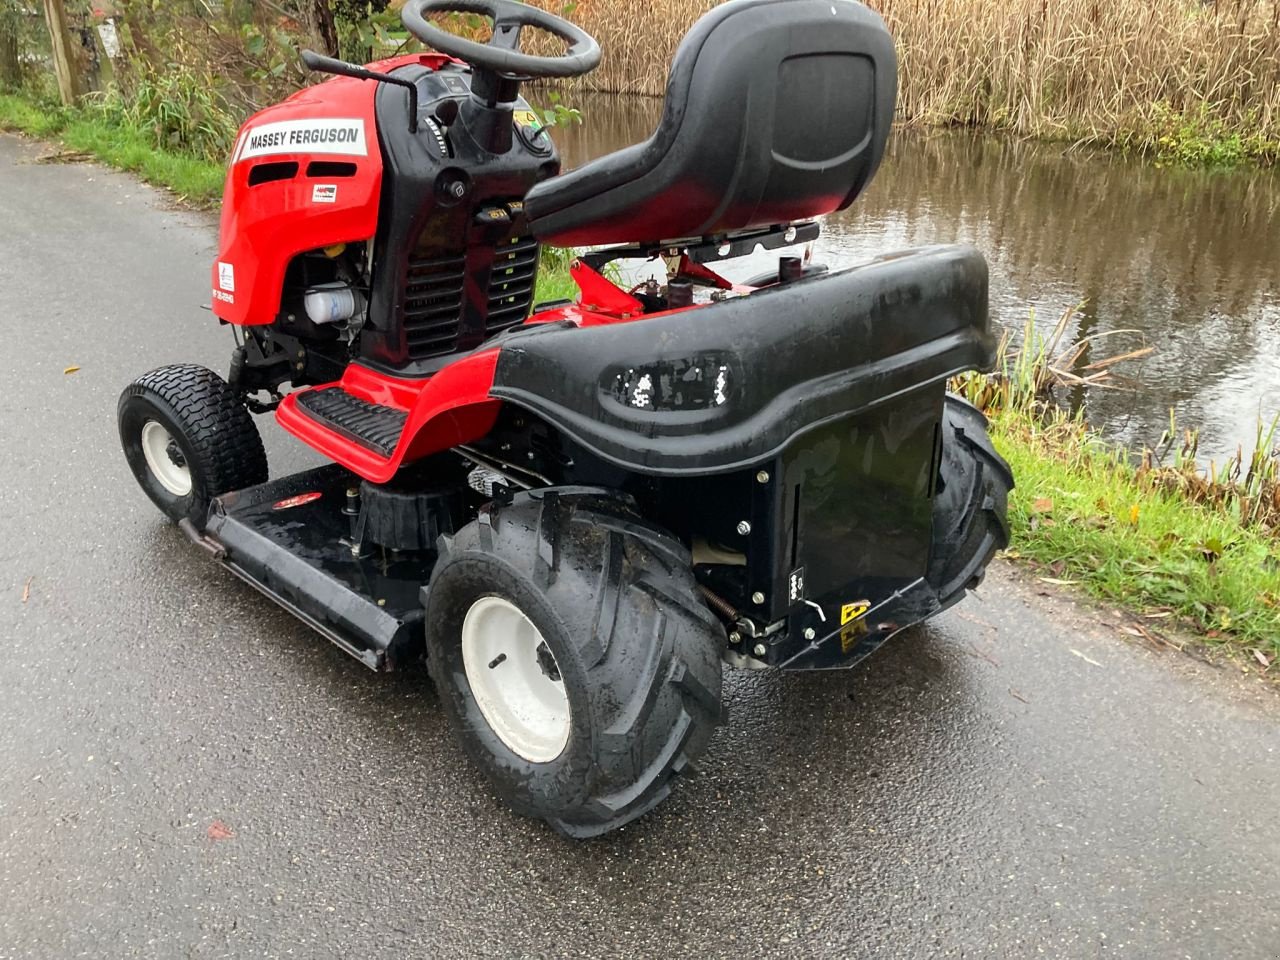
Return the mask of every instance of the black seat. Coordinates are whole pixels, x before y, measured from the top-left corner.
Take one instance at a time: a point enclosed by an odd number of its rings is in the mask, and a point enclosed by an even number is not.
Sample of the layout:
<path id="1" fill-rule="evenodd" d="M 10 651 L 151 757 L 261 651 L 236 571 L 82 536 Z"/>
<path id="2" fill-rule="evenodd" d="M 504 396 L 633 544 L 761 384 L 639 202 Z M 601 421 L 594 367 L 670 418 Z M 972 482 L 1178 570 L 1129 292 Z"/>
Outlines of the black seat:
<path id="1" fill-rule="evenodd" d="M 892 39 L 878 15 L 856 0 L 731 0 L 700 18 L 682 42 L 671 65 L 662 120 L 651 138 L 536 185 L 527 195 L 526 208 L 534 233 L 542 240 L 561 246 L 654 241 L 706 236 L 810 218 L 847 207 L 869 183 L 882 158 L 892 122 L 897 86 L 896 59 Z"/>

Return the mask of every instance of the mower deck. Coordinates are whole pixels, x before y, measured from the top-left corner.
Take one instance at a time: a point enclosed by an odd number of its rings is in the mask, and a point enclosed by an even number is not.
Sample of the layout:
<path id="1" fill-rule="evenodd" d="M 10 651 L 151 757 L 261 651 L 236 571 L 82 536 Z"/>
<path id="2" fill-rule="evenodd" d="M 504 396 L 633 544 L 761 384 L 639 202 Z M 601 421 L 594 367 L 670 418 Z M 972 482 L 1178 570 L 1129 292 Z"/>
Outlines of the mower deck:
<path id="1" fill-rule="evenodd" d="M 386 551 L 367 543 L 358 556 L 352 550 L 354 517 L 344 512 L 348 488 L 359 484 L 348 471 L 331 464 L 216 498 L 211 508 L 205 536 L 226 567 L 373 670 L 389 670 L 420 654 L 423 612 L 418 592 L 430 574 L 430 563 L 417 556 Z"/>

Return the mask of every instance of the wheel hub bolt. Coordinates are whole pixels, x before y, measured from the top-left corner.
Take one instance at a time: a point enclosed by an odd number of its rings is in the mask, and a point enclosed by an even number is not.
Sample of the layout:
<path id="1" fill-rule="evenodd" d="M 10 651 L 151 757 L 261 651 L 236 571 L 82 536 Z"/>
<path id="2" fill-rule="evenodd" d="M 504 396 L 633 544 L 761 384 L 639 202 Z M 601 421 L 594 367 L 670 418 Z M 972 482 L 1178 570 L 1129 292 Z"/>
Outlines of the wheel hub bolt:
<path id="1" fill-rule="evenodd" d="M 177 443 L 176 440 L 171 439 L 166 446 L 165 451 L 171 462 L 178 467 L 186 467 L 186 462 L 185 457 Z"/>
<path id="2" fill-rule="evenodd" d="M 544 640 L 536 649 L 536 657 L 539 667 L 544 675 L 554 682 L 562 682 L 562 678 L 556 662 L 547 644 Z"/>

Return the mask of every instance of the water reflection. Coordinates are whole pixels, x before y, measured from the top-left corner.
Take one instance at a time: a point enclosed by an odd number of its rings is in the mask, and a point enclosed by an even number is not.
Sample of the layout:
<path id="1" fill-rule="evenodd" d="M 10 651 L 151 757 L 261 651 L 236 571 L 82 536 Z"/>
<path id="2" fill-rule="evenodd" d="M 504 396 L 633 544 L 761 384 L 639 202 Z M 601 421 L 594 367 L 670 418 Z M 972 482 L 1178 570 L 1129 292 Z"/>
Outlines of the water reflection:
<path id="1" fill-rule="evenodd" d="M 1273 172 L 1217 173 L 1168 169 L 1109 155 L 965 134 L 897 131 L 884 166 L 866 195 L 849 210 L 828 219 L 815 258 L 839 267 L 897 247 L 963 241 L 982 248 L 992 265 L 992 303 L 998 322 L 1018 330 L 1033 307 L 1042 326 L 1051 326 L 1063 311 L 1082 301 L 1081 332 L 1135 330 L 1102 341 L 1107 354 L 1148 344 L 1157 348 L 1153 356 L 1127 368 L 1135 388 L 1071 398 L 1087 405 L 1089 420 L 1124 441 L 1155 441 L 1174 407 L 1183 423 L 1203 425 L 1205 453 L 1217 454 L 1251 439 L 1260 409 L 1269 415 L 1280 410 L 1280 279 L 1280 178 Z M 581 101 L 585 125 L 556 132 L 569 166 L 646 138 L 657 123 L 660 101 L 635 98 L 586 98 Z M 771 254 L 738 270 L 744 276 L 773 261 Z"/>

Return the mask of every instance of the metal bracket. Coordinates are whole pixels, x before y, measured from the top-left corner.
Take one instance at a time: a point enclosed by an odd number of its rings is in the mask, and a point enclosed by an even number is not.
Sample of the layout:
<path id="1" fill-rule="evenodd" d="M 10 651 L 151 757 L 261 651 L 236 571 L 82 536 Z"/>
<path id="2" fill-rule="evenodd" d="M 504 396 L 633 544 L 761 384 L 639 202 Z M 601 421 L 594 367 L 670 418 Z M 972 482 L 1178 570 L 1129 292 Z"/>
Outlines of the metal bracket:
<path id="1" fill-rule="evenodd" d="M 759 230 L 751 230 L 708 237 L 685 238 L 651 243 L 609 247 L 582 254 L 579 259 L 598 272 L 608 263 L 618 259 L 651 259 L 665 254 L 684 255 L 696 263 L 705 263 L 745 256 L 755 250 L 757 246 L 768 249 L 810 242 L 820 235 L 820 226 L 814 220 L 796 224 L 782 224 Z"/>
<path id="2" fill-rule="evenodd" d="M 227 555 L 226 549 L 220 542 L 197 530 L 189 518 L 183 518 L 177 524 L 179 529 L 194 544 L 207 553 L 216 561 L 224 561 Z"/>

